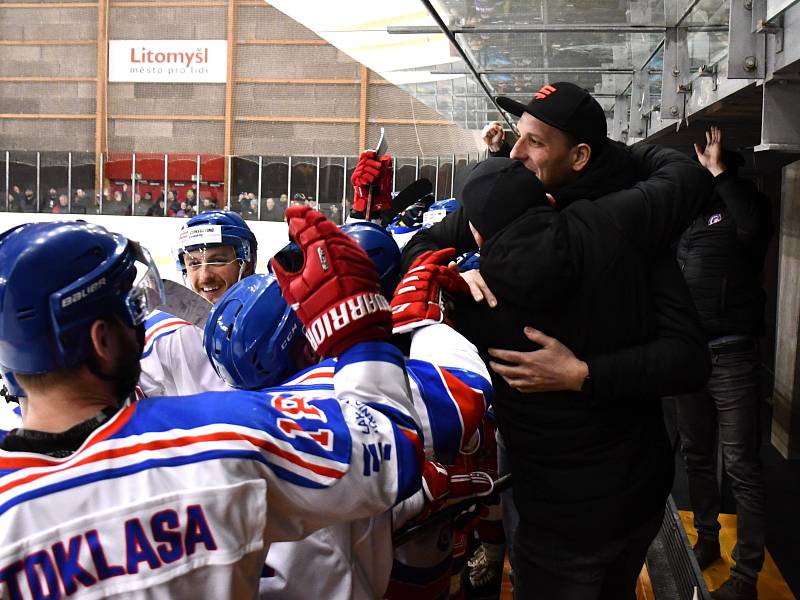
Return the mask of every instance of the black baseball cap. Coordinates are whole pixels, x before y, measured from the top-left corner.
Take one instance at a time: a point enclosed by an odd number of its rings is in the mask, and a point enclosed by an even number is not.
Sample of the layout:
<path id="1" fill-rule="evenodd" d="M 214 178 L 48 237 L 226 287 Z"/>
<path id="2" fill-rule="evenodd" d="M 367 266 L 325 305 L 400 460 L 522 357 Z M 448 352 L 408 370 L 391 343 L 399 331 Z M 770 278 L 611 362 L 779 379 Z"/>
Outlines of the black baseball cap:
<path id="1" fill-rule="evenodd" d="M 584 89 L 570 82 L 557 82 L 542 87 L 532 98 L 528 104 L 523 104 L 507 97 L 497 97 L 496 102 L 503 109 L 516 116 L 521 117 L 523 113 L 527 113 L 549 125 L 574 136 L 578 141 L 588 143 L 593 149 L 600 146 L 607 140 L 607 125 L 604 111 L 595 98 Z"/>
<path id="2" fill-rule="evenodd" d="M 475 165 L 466 180 L 461 196 L 461 201 L 468 219 L 479 233 L 487 240 L 500 231 L 529 209 L 536 206 L 549 206 L 543 186 L 538 178 L 519 161 L 501 157 L 492 157 Z"/>

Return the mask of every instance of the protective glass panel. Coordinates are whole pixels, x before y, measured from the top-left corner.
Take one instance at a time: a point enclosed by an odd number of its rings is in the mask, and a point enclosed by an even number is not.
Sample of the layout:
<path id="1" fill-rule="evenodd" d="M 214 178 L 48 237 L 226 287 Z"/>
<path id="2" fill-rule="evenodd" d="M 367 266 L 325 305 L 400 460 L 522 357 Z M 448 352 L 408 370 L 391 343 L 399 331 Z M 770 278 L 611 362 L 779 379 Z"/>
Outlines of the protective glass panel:
<path id="1" fill-rule="evenodd" d="M 40 212 L 59 214 L 70 214 L 70 202 L 68 152 L 41 152 L 40 157 L 40 185 L 41 191 Z"/>
<path id="2" fill-rule="evenodd" d="M 440 160 L 439 169 L 436 186 L 436 199 L 446 199 L 452 197 L 452 186 L 453 164 L 452 158 L 448 159 L 446 158 Z"/>
<path id="3" fill-rule="evenodd" d="M 5 151 L 0 151 L 0 190 L 2 190 L 2 195 L 0 198 L 0 211 L 4 212 L 14 210 L 14 201 L 11 196 L 10 182 L 7 177 L 7 164 Z"/>
<path id="4" fill-rule="evenodd" d="M 231 185 L 232 191 L 230 199 L 230 210 L 241 214 L 245 219 L 254 220 L 258 218 L 258 156 L 238 156 L 232 158 L 232 181 Z"/>
<path id="5" fill-rule="evenodd" d="M 332 221 L 338 224 L 343 224 L 343 206 L 342 201 L 346 184 L 344 180 L 344 157 L 321 157 L 320 162 L 319 185 L 319 202 L 320 210 L 326 214 Z"/>
<path id="6" fill-rule="evenodd" d="M 417 179 L 416 164 L 416 158 L 395 157 L 395 191 L 401 191 Z"/>
<path id="7" fill-rule="evenodd" d="M 316 157 L 292 157 L 290 198 L 293 205 L 302 204 L 314 205 L 317 196 L 316 191 Z"/>
<path id="8" fill-rule="evenodd" d="M 37 152 L 11 152 L 9 159 L 9 177 L 11 192 L 15 199 L 15 210 L 19 212 L 39 212 L 39 204 L 37 178 Z"/>
<path id="9" fill-rule="evenodd" d="M 276 198 L 276 204 L 281 218 L 289 204 L 288 186 L 289 182 L 288 157 L 282 156 L 264 156 L 262 159 L 262 175 L 261 194 L 262 198 L 271 197 Z"/>
<path id="10" fill-rule="evenodd" d="M 420 162 L 420 171 L 419 178 L 423 178 L 428 179 L 431 183 L 431 185 L 435 187 L 437 179 L 436 158 L 423 158 Z"/>
<path id="11" fill-rule="evenodd" d="M 86 152 L 72 152 L 72 194 L 70 207 L 73 214 L 98 214 L 99 204 L 96 188 L 96 175 L 95 154 Z"/>

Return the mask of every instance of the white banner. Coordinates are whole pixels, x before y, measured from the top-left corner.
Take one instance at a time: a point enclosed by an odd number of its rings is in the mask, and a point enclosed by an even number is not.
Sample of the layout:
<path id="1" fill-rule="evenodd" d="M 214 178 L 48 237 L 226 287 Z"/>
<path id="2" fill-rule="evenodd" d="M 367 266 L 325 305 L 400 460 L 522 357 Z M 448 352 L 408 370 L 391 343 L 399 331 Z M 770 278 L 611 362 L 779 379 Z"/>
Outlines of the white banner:
<path id="1" fill-rule="evenodd" d="M 109 40 L 109 82 L 219 83 L 225 83 L 227 74 L 227 40 Z"/>

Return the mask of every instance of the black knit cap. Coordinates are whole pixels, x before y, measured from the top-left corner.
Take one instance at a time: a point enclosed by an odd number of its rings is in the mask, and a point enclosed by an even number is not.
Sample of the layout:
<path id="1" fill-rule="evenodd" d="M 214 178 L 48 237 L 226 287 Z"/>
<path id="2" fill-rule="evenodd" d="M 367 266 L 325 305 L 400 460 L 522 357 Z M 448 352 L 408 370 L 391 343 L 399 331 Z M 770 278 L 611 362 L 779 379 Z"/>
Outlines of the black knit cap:
<path id="1" fill-rule="evenodd" d="M 496 97 L 499 106 L 511 114 L 521 117 L 523 113 L 527 113 L 549 125 L 574 136 L 578 142 L 586 142 L 594 149 L 602 145 L 607 140 L 607 125 L 604 111 L 595 98 L 584 89 L 570 82 L 558 82 L 544 86 L 536 93 L 527 105 L 505 97 Z"/>
<path id="2" fill-rule="evenodd" d="M 544 189 L 538 178 L 519 161 L 500 157 L 491 157 L 475 166 L 466 179 L 461 197 L 462 204 L 468 219 L 479 233 L 487 240 L 500 231 L 529 209 L 536 206 L 549 206 Z"/>

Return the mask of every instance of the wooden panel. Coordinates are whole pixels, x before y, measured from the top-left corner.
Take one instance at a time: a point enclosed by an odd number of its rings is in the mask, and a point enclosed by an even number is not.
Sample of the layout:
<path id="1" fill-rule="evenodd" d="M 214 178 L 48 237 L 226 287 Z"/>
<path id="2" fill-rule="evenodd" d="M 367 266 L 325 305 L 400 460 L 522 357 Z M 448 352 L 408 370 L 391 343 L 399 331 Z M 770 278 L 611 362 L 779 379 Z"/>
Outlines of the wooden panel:
<path id="1" fill-rule="evenodd" d="M 366 66 L 360 65 L 360 80 L 361 84 L 360 97 L 359 120 L 359 151 L 366 149 L 366 145 L 368 98 L 369 76 L 369 72 Z"/>
<path id="2" fill-rule="evenodd" d="M 419 119 L 387 118 L 368 119 L 369 124 L 408 125 L 453 125 L 453 122 L 447 120 L 425 119 Z"/>
<path id="3" fill-rule="evenodd" d="M 68 46 L 91 45 L 95 45 L 97 40 L 68 40 L 44 39 L 42 40 L 0 40 L 0 46 Z"/>
<path id="4" fill-rule="evenodd" d="M 236 14 L 235 10 L 236 4 L 235 0 L 228 0 L 227 23 L 227 48 L 228 49 L 226 87 L 225 110 L 224 146 L 223 153 L 226 157 L 232 155 L 233 151 L 233 97 L 235 85 L 235 71 L 234 67 L 235 61 L 235 24 Z M 231 176 L 229 172 L 230 161 L 225 160 L 224 186 L 226 193 L 226 197 L 228 197 L 229 183 Z"/>
<path id="5" fill-rule="evenodd" d="M 159 115 L 129 114 L 117 114 L 113 115 L 109 115 L 109 119 L 133 121 L 196 121 L 225 122 L 225 115 L 173 115 L 175 114 Z"/>
<path id="6" fill-rule="evenodd" d="M 238 116 L 234 119 L 238 122 L 275 122 L 298 123 L 321 123 L 344 124 L 355 124 L 361 121 L 357 118 L 316 117 L 294 116 Z"/>
<path id="7" fill-rule="evenodd" d="M 98 0 L 97 7 L 98 18 L 97 29 L 97 42 L 96 53 L 97 57 L 96 86 L 95 140 L 95 165 L 101 165 L 103 155 L 107 150 L 107 92 L 108 86 L 107 82 L 108 76 L 107 72 L 108 36 L 108 8 L 109 0 Z M 100 178 L 101 169 L 98 167 L 95 171 L 95 190 L 103 190 L 104 183 Z"/>
<path id="8" fill-rule="evenodd" d="M 329 43 L 323 39 L 250 39 L 246 40 L 238 41 L 237 44 L 242 45 L 253 45 L 276 46 L 325 46 Z"/>
<path id="9" fill-rule="evenodd" d="M 71 82 L 92 82 L 96 81 L 96 77 L 85 77 L 53 76 L 4 76 L 0 78 L 0 82 L 40 83 Z"/>
<path id="10" fill-rule="evenodd" d="M 111 3 L 111 7 L 118 8 L 194 8 L 217 7 L 224 7 L 226 2 L 218 1 L 205 2 L 201 0 L 195 0 L 155 1 L 151 2 L 143 1 L 135 1 L 117 0 Z"/>
<path id="11" fill-rule="evenodd" d="M 355 85 L 360 84 L 360 80 L 350 79 L 301 79 L 279 78 L 238 78 L 235 83 L 262 84 L 282 84 L 315 85 L 319 84 L 330 85 Z"/>
<path id="12" fill-rule="evenodd" d="M 95 114 L 65 114 L 61 113 L 47 114 L 36 113 L 38 114 L 20 113 L 0 113 L 0 119 L 4 119 L 39 120 L 91 120 L 95 119 Z"/>
<path id="13" fill-rule="evenodd" d="M 98 4 L 93 2 L 59 3 L 35 3 L 0 3 L 0 9 L 63 9 L 86 8 L 96 8 Z"/>

